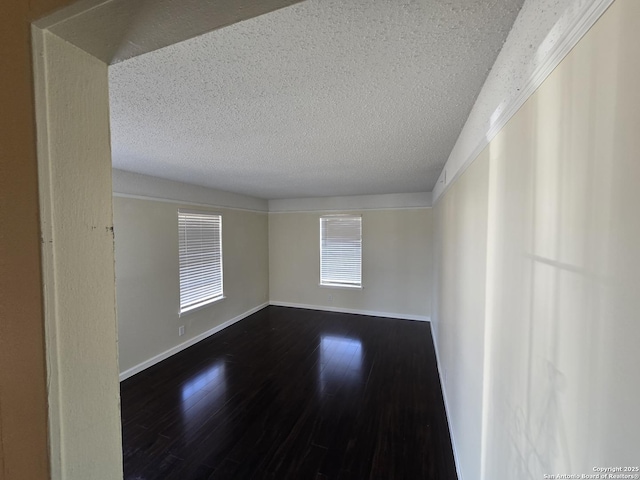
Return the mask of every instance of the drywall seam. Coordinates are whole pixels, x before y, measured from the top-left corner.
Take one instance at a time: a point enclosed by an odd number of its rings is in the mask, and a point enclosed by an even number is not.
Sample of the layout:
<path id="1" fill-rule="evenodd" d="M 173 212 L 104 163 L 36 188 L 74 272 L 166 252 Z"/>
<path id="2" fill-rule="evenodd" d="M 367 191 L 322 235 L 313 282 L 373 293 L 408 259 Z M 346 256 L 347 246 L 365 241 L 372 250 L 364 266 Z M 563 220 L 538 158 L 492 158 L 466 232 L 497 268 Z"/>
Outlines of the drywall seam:
<path id="1" fill-rule="evenodd" d="M 370 316 L 388 318 L 407 320 L 422 321 L 430 322 L 430 317 L 428 316 L 395 313 L 391 312 L 384 312 L 355 309 L 327 306 L 312 305 L 275 301 L 270 301 L 268 305 L 297 308 L 312 310 L 353 314 Z"/>
<path id="2" fill-rule="evenodd" d="M 51 184 L 51 163 L 48 130 L 49 111 L 48 106 L 46 55 L 45 31 L 33 26 L 31 30 L 34 77 L 34 88 L 36 111 L 36 133 L 41 241 L 44 323 L 46 340 L 47 396 L 49 406 L 48 417 L 50 475 L 53 480 L 62 478 L 62 446 L 58 351 L 56 320 L 55 268 L 53 242 L 54 238 L 53 229 L 52 195 L 53 191 Z"/>
<path id="3" fill-rule="evenodd" d="M 472 119 L 478 120 L 477 110 L 479 105 L 489 94 L 485 92 L 485 86 L 481 91 L 462 131 L 448 159 L 432 192 L 434 206 L 450 187 L 489 144 L 527 100 L 540 86 L 548 76 L 595 23 L 611 4 L 615 0 L 592 0 L 578 7 L 578 12 L 568 20 L 564 14 L 555 24 L 550 33 L 557 28 L 562 30 L 557 41 L 550 49 L 531 74 L 522 85 L 511 85 L 518 93 L 512 99 L 508 100 L 503 110 L 499 104 L 491 116 L 498 114 L 494 120 L 486 118 L 490 123 L 488 129 L 476 143 L 475 147 L 469 153 L 462 152 L 458 154 L 458 145 L 464 142 L 469 142 L 468 137 L 474 134 L 468 126 Z M 514 59 L 503 61 L 500 54 L 488 78 L 492 78 L 501 75 L 508 75 L 507 69 L 513 69 L 519 63 Z M 515 43 L 521 39 L 514 39 L 513 31 L 506 40 L 505 46 Z M 519 69 L 525 68 L 520 61 Z M 505 96 L 509 97 L 509 92 L 504 92 Z M 563 29 L 562 22 L 567 22 Z M 527 66 L 534 61 L 530 60 Z M 536 28 L 534 23 L 531 28 Z"/>
<path id="4" fill-rule="evenodd" d="M 119 378 L 122 381 L 170 357 L 230 326 L 247 317 L 261 310 L 270 304 L 266 302 L 239 315 L 196 336 L 189 340 L 171 348 L 125 371 L 120 373 Z"/>
<path id="5" fill-rule="evenodd" d="M 256 213 L 267 214 L 268 212 L 264 210 L 245 208 L 224 206 L 217 203 L 203 203 L 170 199 L 159 197 L 112 192 L 114 197 L 153 201 L 159 202 L 194 206 L 198 207 L 215 208 L 238 211 L 242 211 Z"/>
<path id="6" fill-rule="evenodd" d="M 444 377 L 441 368 L 440 356 L 438 347 L 437 336 L 433 328 L 430 328 L 436 356 L 436 363 L 443 397 L 448 426 L 448 429 L 451 440 L 456 470 L 457 472 L 458 480 L 464 480 L 459 462 L 459 456 L 457 451 L 455 438 L 451 420 L 449 404 L 447 397 L 444 380 Z"/>

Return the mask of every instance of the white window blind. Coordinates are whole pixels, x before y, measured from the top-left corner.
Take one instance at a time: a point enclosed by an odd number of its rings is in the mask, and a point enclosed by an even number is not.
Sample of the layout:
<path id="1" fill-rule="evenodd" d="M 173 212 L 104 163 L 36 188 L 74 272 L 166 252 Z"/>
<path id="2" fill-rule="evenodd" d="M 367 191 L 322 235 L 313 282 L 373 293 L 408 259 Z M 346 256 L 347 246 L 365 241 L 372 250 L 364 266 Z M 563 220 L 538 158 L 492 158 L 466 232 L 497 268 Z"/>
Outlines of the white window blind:
<path id="1" fill-rule="evenodd" d="M 180 305 L 180 313 L 188 311 L 222 298 L 223 292 L 222 243 L 221 237 L 222 219 L 220 215 L 183 211 L 178 211 L 179 235 Z"/>
<path id="2" fill-rule="evenodd" d="M 320 227 L 321 277 L 320 284 L 331 286 L 361 287 L 361 269 L 362 243 L 361 216 L 345 215 L 337 215 L 333 216 L 321 216 L 320 221 Z"/>

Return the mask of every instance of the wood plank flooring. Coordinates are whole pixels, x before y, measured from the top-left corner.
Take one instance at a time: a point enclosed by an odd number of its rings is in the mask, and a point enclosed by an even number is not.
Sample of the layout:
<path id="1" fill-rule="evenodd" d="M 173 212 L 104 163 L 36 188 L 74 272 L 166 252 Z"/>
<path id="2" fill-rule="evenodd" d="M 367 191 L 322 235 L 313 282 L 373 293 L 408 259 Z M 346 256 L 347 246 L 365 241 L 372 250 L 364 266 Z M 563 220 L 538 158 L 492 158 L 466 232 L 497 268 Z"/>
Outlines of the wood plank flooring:
<path id="1" fill-rule="evenodd" d="M 456 474 L 429 323 L 305 310 L 271 306 L 121 383 L 124 467 L 126 480 L 267 479 L 323 480 L 396 479 L 455 480 Z"/>

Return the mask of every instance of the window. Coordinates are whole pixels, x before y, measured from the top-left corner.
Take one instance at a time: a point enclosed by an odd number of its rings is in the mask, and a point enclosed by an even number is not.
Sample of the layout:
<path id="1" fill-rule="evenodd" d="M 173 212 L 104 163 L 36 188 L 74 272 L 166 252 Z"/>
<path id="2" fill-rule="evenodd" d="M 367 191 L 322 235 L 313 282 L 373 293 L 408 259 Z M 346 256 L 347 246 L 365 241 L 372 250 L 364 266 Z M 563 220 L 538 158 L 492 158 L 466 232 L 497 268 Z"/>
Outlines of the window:
<path id="1" fill-rule="evenodd" d="M 221 241 L 222 220 L 221 215 L 178 210 L 179 236 L 179 262 L 180 284 L 180 313 L 186 312 L 223 298 L 222 239 Z"/>
<path id="2" fill-rule="evenodd" d="M 320 284 L 326 286 L 361 287 L 361 269 L 362 243 L 361 216 L 347 215 L 320 216 L 320 240 L 321 274 Z"/>

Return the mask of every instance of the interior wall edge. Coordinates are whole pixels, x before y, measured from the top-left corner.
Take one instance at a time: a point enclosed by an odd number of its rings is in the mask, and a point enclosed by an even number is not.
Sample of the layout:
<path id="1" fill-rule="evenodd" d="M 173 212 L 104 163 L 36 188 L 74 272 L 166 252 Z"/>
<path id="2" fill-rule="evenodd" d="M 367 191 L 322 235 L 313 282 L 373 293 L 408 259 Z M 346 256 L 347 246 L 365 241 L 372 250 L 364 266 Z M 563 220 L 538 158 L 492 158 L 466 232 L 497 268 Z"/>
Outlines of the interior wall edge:
<path id="1" fill-rule="evenodd" d="M 259 311 L 267 307 L 269 303 L 265 302 L 237 316 L 218 325 L 203 333 L 165 351 L 139 364 L 120 373 L 119 378 L 121 382 L 146 369 L 184 350 L 209 337 Z"/>
<path id="2" fill-rule="evenodd" d="M 186 349 L 261 310 L 270 305 L 305 309 L 311 310 L 353 314 L 387 318 L 402 320 L 423 321 L 430 322 L 430 317 L 424 316 L 401 314 L 386 312 L 380 312 L 341 308 L 327 306 L 305 305 L 285 302 L 269 301 L 261 304 L 219 325 L 218 325 L 203 333 L 163 352 L 139 364 L 120 373 L 119 378 L 121 382 Z"/>
<path id="3" fill-rule="evenodd" d="M 312 213 L 324 214 L 347 213 L 352 213 L 368 211 L 376 211 L 421 210 L 429 210 L 433 208 L 429 206 L 411 206 L 385 207 L 379 206 L 381 207 L 359 208 L 354 208 L 350 207 L 330 209 L 307 209 L 284 211 L 269 211 L 269 215 Z"/>
<path id="4" fill-rule="evenodd" d="M 443 398 L 449 433 L 452 446 L 454 459 L 458 480 L 465 480 L 460 465 L 460 457 L 458 451 L 457 451 L 454 431 L 451 426 L 452 425 L 451 418 L 451 410 L 450 403 L 447 396 L 444 379 L 440 353 L 438 346 L 438 334 L 437 336 L 434 326 L 434 323 L 431 324 L 431 334 L 436 357 L 436 363 L 441 390 Z"/>
<path id="5" fill-rule="evenodd" d="M 559 38 L 544 54 L 542 58 L 530 58 L 528 62 L 521 62 L 514 58 L 507 58 L 509 49 L 525 35 L 514 29 L 509 35 L 480 93 L 432 192 L 434 206 L 442 196 L 506 125 L 513 116 L 535 92 L 565 57 L 611 5 L 614 0 L 592 0 L 581 3 L 574 3 L 574 12 L 568 7 L 550 30 L 544 41 L 553 35 Z M 500 98 L 504 98 L 501 104 L 495 105 L 495 110 L 490 113 L 490 118 L 486 118 L 488 112 L 479 112 L 482 108 L 486 108 L 487 98 L 498 93 L 489 80 L 503 75 L 507 76 L 507 70 L 523 71 L 537 63 L 531 74 L 519 85 L 507 85 L 511 89 L 500 92 Z M 539 28 L 534 22 L 520 22 L 526 28 Z M 476 124 L 471 128 L 471 123 L 482 123 L 485 127 L 479 131 Z M 534 45 L 537 55 L 543 45 Z M 475 145 L 469 149 L 460 145 Z M 509 77 L 517 77 L 512 72 Z"/>
<path id="6" fill-rule="evenodd" d="M 291 213 L 351 210 L 405 209 L 412 208 L 430 208 L 432 204 L 432 192 L 415 192 L 413 193 L 401 193 L 370 195 L 339 196 L 279 199 L 273 199 L 268 201 L 269 213 Z"/>
<path id="7" fill-rule="evenodd" d="M 53 218 L 51 192 L 51 177 L 49 151 L 47 90 L 47 82 L 45 52 L 45 31 L 32 24 L 31 32 L 33 64 L 36 129 L 38 177 L 41 247 L 41 272 L 43 285 L 55 285 L 53 237 Z M 47 383 L 47 402 L 49 407 L 48 428 L 50 474 L 53 479 L 61 478 L 62 472 L 61 433 L 59 377 L 57 358 L 57 338 L 55 324 L 55 288 L 43 288 L 42 306 L 44 315 L 45 352 Z"/>
<path id="8" fill-rule="evenodd" d="M 388 194 L 301 198 L 268 200 L 183 182 L 126 171 L 114 168 L 112 172 L 113 182 L 113 196 L 118 197 L 186 204 L 197 206 L 226 208 L 231 209 L 267 213 L 301 213 L 312 212 L 325 213 L 367 210 L 385 210 L 426 209 L 431 208 L 431 192 L 403 193 Z"/>
<path id="9" fill-rule="evenodd" d="M 364 310 L 322 305 L 316 305 L 302 304 L 290 302 L 274 301 L 270 301 L 269 305 L 320 311 L 340 313 L 344 313 L 395 319 L 404 320 L 420 321 L 431 322 L 430 316 L 377 311 Z"/>
<path id="10" fill-rule="evenodd" d="M 46 347 L 49 426 L 49 449 L 51 478 L 94 478 L 97 471 L 104 478 L 122 478 L 122 466 L 117 354 L 117 325 L 115 313 L 115 287 L 111 192 L 107 65 L 49 31 L 32 28 L 37 153 L 43 289 L 44 321 Z M 101 369 L 88 369 L 86 365 L 100 365 Z"/>
<path id="11" fill-rule="evenodd" d="M 241 0 L 233 2 L 213 2 L 206 0 L 196 0 L 189 2 L 189 8 L 184 8 L 184 3 L 179 0 L 167 0 L 152 2 L 141 0 L 80 0 L 76 3 L 37 20 L 37 26 L 48 29 L 93 56 L 110 65 L 169 46 L 230 25 L 296 4 L 302 0 Z"/>
<path id="12" fill-rule="evenodd" d="M 83 14 L 92 9 L 97 8 L 104 4 L 105 4 L 113 0 L 79 0 L 47 14 L 43 17 L 35 20 L 32 25 L 43 30 L 51 28 L 57 24 L 68 20 L 72 18 Z"/>
<path id="13" fill-rule="evenodd" d="M 214 209 L 218 208 L 228 210 L 249 212 L 256 213 L 268 214 L 269 212 L 263 210 L 222 205 L 217 202 L 211 202 L 207 203 L 187 201 L 160 197 L 113 192 L 113 197 L 157 202 L 192 206 L 197 207 L 201 207 L 209 209 L 213 208 Z"/>
<path id="14" fill-rule="evenodd" d="M 544 472 L 588 473 L 597 463 L 624 464 L 638 455 L 638 418 L 633 400 L 637 395 L 635 363 L 630 353 L 640 334 L 637 323 L 640 253 L 640 224 L 637 217 L 639 143 L 637 133 L 639 96 L 636 86 L 640 64 L 634 50 L 638 36 L 639 4 L 634 0 L 618 0 L 603 15 L 450 190 L 443 195 L 433 210 L 440 241 L 436 249 L 440 276 L 434 284 L 443 294 L 434 293 L 434 339 L 447 411 L 455 423 L 451 433 L 457 460 L 468 478 L 541 478 Z M 482 190 L 486 213 L 478 215 L 479 202 L 472 189 Z M 469 346 L 482 345 L 475 358 L 468 358 Z M 615 395 L 599 396 L 592 392 L 609 390 L 615 384 Z M 486 181 L 469 180 L 481 168 Z M 476 411 L 471 403 L 474 380 L 477 394 Z"/>
<path id="15" fill-rule="evenodd" d="M 112 174 L 114 195 L 126 197 L 141 198 L 147 198 L 155 200 L 172 201 L 179 203 L 187 203 L 205 206 L 213 206 L 263 212 L 268 212 L 268 204 L 267 200 L 240 194 L 182 182 L 112 168 Z"/>

